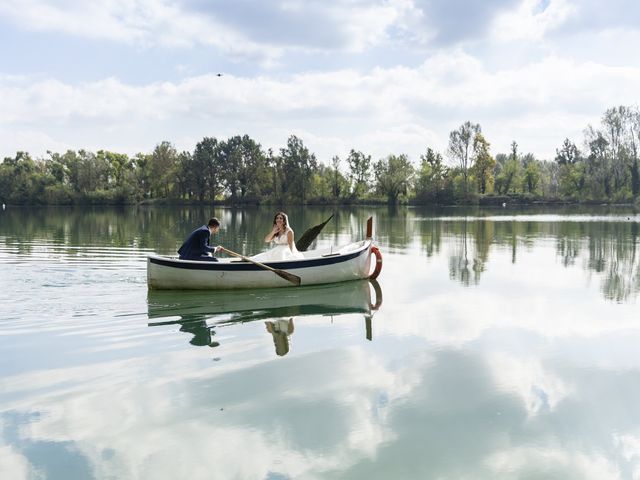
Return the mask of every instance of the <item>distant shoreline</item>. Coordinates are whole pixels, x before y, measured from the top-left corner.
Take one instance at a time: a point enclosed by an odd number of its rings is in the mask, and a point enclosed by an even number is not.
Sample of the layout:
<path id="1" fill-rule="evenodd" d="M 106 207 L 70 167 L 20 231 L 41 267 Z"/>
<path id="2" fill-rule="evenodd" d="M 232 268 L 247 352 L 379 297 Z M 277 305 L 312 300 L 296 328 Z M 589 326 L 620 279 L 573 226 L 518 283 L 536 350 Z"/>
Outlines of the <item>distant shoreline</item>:
<path id="1" fill-rule="evenodd" d="M 313 200 L 304 203 L 292 202 L 246 201 L 242 202 L 238 201 L 220 200 L 215 201 L 205 200 L 156 199 L 137 202 L 79 202 L 57 203 L 3 203 L 3 208 L 12 207 L 112 207 L 137 206 L 142 207 L 165 206 L 213 206 L 234 208 L 268 206 L 307 206 L 312 207 L 331 206 L 352 207 L 369 206 L 382 207 L 386 206 L 399 207 L 426 207 L 441 208 L 464 207 L 489 207 L 540 206 L 554 207 L 575 206 L 593 206 L 624 207 L 640 209 L 640 202 L 609 202 L 602 200 L 582 200 L 555 198 L 533 198 L 526 196 L 512 195 L 491 196 L 477 197 L 468 203 L 450 203 L 442 204 L 411 201 L 392 204 L 380 199 L 329 201 L 325 199 L 315 201 Z"/>

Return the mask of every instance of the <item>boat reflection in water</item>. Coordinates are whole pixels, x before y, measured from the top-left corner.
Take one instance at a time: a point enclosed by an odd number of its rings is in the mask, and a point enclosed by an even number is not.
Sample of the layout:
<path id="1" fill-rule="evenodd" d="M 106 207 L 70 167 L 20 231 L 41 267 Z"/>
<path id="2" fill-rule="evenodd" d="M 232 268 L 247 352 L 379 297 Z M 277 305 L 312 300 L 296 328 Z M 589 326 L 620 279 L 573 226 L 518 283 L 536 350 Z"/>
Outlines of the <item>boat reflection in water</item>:
<path id="1" fill-rule="evenodd" d="M 216 328 L 239 323 L 264 320 L 266 329 L 272 336 L 277 356 L 287 355 L 289 348 L 289 337 L 294 331 L 294 320 L 307 316 L 334 316 L 346 314 L 360 313 L 364 315 L 366 338 L 372 340 L 371 318 L 382 302 L 382 292 L 377 280 L 360 280 L 333 284 L 310 286 L 291 289 L 266 289 L 233 291 L 166 291 L 148 290 L 148 310 L 149 326 L 180 324 L 180 331 L 191 333 L 190 345 L 215 347 L 220 344 L 213 340 Z"/>

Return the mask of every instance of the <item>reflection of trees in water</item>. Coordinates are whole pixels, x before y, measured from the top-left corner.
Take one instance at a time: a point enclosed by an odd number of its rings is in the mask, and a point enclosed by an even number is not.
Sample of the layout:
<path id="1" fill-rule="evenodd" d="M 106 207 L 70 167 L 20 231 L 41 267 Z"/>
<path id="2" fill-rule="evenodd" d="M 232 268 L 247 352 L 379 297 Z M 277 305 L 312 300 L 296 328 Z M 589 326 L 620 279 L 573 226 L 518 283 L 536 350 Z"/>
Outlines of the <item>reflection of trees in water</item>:
<path id="1" fill-rule="evenodd" d="M 556 243 L 556 247 L 557 255 L 561 258 L 561 262 L 564 267 L 575 265 L 575 261 L 579 254 L 580 250 L 580 240 L 565 237 L 563 238 L 558 238 Z"/>
<path id="2" fill-rule="evenodd" d="M 603 226 L 604 234 L 599 236 L 590 236 L 588 244 L 589 256 L 587 263 L 589 268 L 603 274 L 601 289 L 606 298 L 620 302 L 625 300 L 640 290 L 640 261 L 637 250 L 638 236 L 638 223 L 608 225 Z"/>
<path id="3" fill-rule="evenodd" d="M 411 243 L 414 239 L 416 234 L 415 230 L 414 213 L 406 208 L 402 208 L 395 206 L 389 206 L 384 210 L 379 212 L 374 223 L 374 236 L 379 243 L 395 248 L 402 249 Z"/>
<path id="4" fill-rule="evenodd" d="M 460 230 L 456 235 L 454 231 L 454 254 L 449 256 L 449 270 L 450 278 L 458 281 L 467 287 L 472 283 L 476 285 L 479 283 L 481 274 L 485 271 L 489 256 L 489 252 L 494 236 L 494 222 L 478 221 L 467 221 L 466 219 L 456 223 Z"/>
<path id="5" fill-rule="evenodd" d="M 623 301 L 640 292 L 640 256 L 637 251 L 640 225 L 636 222 L 627 221 L 607 222 L 538 222 L 534 221 L 520 222 L 483 220 L 479 219 L 469 220 L 465 218 L 441 220 L 434 218 L 419 222 L 416 233 L 420 235 L 423 249 L 428 257 L 440 251 L 444 240 L 453 247 L 449 256 L 449 278 L 467 286 L 478 284 L 489 260 L 490 249 L 493 245 L 511 248 L 511 262 L 516 263 L 519 250 L 532 248 L 543 239 L 554 239 L 556 252 L 562 265 L 566 267 L 575 266 L 578 259 L 583 258 L 583 269 L 602 275 L 601 289 L 605 298 L 617 301 Z"/>
<path id="6" fill-rule="evenodd" d="M 606 299 L 622 301 L 639 292 L 640 288 L 640 264 L 637 252 L 638 242 L 638 222 L 565 222 L 552 224 L 556 240 L 556 251 L 564 266 L 574 265 L 579 258 L 586 254 L 583 260 L 583 268 L 588 271 L 596 273 L 602 276 L 601 290 Z"/>
<path id="7" fill-rule="evenodd" d="M 435 254 L 439 253 L 441 248 L 443 231 L 443 222 L 430 220 L 417 223 L 417 232 L 420 236 L 421 244 L 423 252 L 425 253 L 427 257 L 431 257 Z"/>
<path id="8" fill-rule="evenodd" d="M 449 274 L 451 279 L 456 280 L 466 286 L 470 285 L 471 274 L 469 267 L 469 259 L 467 233 L 467 226 L 468 222 L 465 220 L 461 222 L 462 228 L 462 232 L 458 235 L 454 237 L 454 254 L 449 256 Z"/>

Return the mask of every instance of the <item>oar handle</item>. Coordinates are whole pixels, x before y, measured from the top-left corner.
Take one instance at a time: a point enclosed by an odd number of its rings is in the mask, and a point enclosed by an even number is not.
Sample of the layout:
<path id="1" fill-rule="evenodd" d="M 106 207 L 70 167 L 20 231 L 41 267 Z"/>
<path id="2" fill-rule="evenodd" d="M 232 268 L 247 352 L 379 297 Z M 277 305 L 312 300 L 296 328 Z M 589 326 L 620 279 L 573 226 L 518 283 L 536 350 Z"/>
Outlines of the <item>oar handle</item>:
<path id="1" fill-rule="evenodd" d="M 255 264 L 263 268 L 273 271 L 275 271 L 275 269 L 269 266 L 251 259 L 243 255 L 227 249 L 227 248 L 220 246 L 220 250 L 230 255 L 240 258 L 245 261 Z"/>
<path id="2" fill-rule="evenodd" d="M 223 247 L 220 247 L 221 250 L 233 256 L 238 257 L 259 267 L 270 271 L 274 273 L 284 279 L 292 283 L 298 287 L 301 283 L 301 278 L 298 276 L 286 271 L 280 269 L 276 269 L 264 264 L 251 259 L 245 256 L 227 249 Z"/>

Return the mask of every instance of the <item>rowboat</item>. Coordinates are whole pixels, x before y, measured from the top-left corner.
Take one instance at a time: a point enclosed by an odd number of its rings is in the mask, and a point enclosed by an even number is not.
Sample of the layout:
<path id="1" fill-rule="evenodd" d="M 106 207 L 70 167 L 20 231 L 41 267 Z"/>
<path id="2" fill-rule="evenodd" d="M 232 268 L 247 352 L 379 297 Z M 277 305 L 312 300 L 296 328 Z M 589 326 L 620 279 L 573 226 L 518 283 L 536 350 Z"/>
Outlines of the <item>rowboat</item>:
<path id="1" fill-rule="evenodd" d="M 332 247 L 301 252 L 304 258 L 294 260 L 272 261 L 261 264 L 239 254 L 224 250 L 242 258 L 221 258 L 216 262 L 185 260 L 152 254 L 147 258 L 147 280 L 149 289 L 168 290 L 222 290 L 291 287 L 291 277 L 296 279 L 295 284 L 303 286 L 325 284 L 371 278 L 371 253 L 376 256 L 377 262 L 374 279 L 382 265 L 381 256 L 371 237 L 371 218 L 367 225 L 367 238 L 336 249 Z"/>

